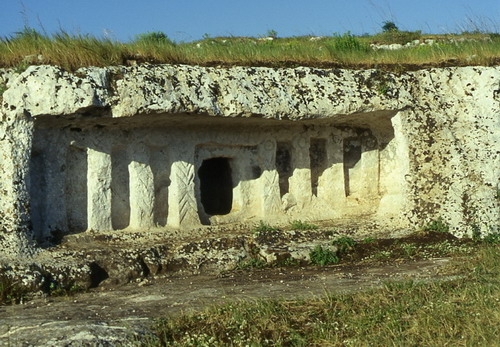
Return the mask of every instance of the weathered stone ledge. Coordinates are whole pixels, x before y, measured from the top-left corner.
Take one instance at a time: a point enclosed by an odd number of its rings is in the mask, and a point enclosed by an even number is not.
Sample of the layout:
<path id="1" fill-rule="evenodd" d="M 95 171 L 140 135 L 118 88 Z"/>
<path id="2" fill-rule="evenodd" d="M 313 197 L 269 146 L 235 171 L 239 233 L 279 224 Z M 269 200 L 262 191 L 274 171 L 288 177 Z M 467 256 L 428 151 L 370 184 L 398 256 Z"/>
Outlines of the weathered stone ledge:
<path id="1" fill-rule="evenodd" d="M 318 245 L 336 251 L 330 242 L 341 235 L 353 235 L 360 232 L 356 227 L 337 229 L 328 228 L 306 231 L 277 229 L 271 232 L 250 232 L 250 226 L 236 227 L 231 228 L 203 228 L 185 235 L 176 235 L 172 230 L 170 237 L 161 230 L 148 233 L 140 232 L 92 232 L 68 236 L 58 246 L 47 249 L 31 258 L 12 260 L 8 263 L 0 264 L 0 277 L 3 283 L 11 283 L 27 293 L 36 294 L 79 291 L 97 287 L 110 287 L 136 281 L 141 281 L 149 277 L 207 274 L 219 274 L 242 266 L 246 263 L 257 261 L 267 265 L 308 264 L 310 251 Z M 214 236 L 204 237 L 209 232 Z"/>

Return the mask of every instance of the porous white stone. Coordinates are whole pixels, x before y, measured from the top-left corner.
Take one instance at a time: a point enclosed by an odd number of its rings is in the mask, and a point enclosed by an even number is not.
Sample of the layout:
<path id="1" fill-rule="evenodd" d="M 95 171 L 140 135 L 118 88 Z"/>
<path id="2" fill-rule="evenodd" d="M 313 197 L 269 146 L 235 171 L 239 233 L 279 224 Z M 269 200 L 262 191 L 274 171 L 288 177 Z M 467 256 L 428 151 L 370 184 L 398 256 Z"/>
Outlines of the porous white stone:
<path id="1" fill-rule="evenodd" d="M 431 69 L 395 74 L 372 70 L 360 71 L 310 68 L 280 69 L 253 67 L 216 68 L 176 65 L 140 65 L 131 67 L 87 68 L 70 73 L 52 65 L 31 67 L 19 75 L 8 72 L 0 74 L 8 88 L 3 94 L 0 118 L 0 244 L 4 255 L 28 254 L 34 247 L 32 235 L 42 243 L 56 233 L 132 228 L 146 230 L 159 227 L 195 227 L 203 224 L 258 220 L 369 218 L 391 228 L 415 228 L 441 217 L 456 235 L 499 232 L 500 149 L 500 67 L 474 67 Z M 221 158 L 222 165 L 230 167 L 231 188 L 230 212 L 210 214 L 205 212 L 203 185 L 206 180 L 216 185 L 216 179 L 200 177 L 200 166 L 212 158 Z"/>

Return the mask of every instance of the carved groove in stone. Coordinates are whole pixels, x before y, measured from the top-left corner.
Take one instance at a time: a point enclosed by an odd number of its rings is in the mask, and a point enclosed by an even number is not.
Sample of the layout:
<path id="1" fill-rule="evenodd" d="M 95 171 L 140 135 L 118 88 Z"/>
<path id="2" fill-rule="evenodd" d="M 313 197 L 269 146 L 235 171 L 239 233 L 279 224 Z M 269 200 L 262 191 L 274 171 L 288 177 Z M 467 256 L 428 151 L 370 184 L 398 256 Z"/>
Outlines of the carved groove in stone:
<path id="1" fill-rule="evenodd" d="M 281 204 L 279 198 L 279 187 L 280 179 L 278 173 L 274 171 L 270 171 L 262 175 L 264 180 L 263 184 L 264 190 L 264 205 L 263 211 L 264 215 L 270 215 L 279 211 L 279 208 Z"/>
<path id="2" fill-rule="evenodd" d="M 179 193 L 180 197 L 179 206 L 179 223 L 181 224 L 186 218 L 189 212 L 196 211 L 196 201 L 194 200 L 194 196 L 191 191 L 194 185 L 194 174 L 195 176 L 194 167 L 192 164 L 181 161 L 177 163 L 177 168 L 176 173 L 177 181 L 179 185 Z"/>

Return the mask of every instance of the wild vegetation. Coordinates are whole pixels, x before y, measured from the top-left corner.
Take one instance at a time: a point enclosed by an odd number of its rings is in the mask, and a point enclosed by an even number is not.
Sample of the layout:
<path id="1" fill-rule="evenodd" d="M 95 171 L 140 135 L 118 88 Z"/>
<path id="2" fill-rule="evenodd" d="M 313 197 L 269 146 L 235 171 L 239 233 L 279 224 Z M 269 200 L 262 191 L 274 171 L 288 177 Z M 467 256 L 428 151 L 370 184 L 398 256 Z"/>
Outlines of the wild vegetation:
<path id="1" fill-rule="evenodd" d="M 309 264 L 283 263 L 270 264 L 256 258 L 238 266 L 234 271 L 265 271 L 268 266 L 336 266 L 340 264 L 360 266 L 370 266 L 376 264 L 411 262 L 417 260 L 447 257 L 451 259 L 449 266 L 440 270 L 443 278 L 431 280 L 413 280 L 386 282 L 382 286 L 350 293 L 325 292 L 324 296 L 298 300 L 266 299 L 229 301 L 225 304 L 209 307 L 194 313 L 187 313 L 163 318 L 155 322 L 149 335 L 140 337 L 139 345 L 154 346 L 414 346 L 431 346 L 460 345 L 487 346 L 496 345 L 500 328 L 500 234 L 494 234 L 466 239 L 459 239 L 450 234 L 447 223 L 442 218 L 429 223 L 413 234 L 403 238 L 379 239 L 372 238 L 354 239 L 348 236 L 338 237 L 311 251 Z M 22 287 L 5 277 L 0 277 L 0 304 L 24 302 L 26 294 Z M 260 221 L 256 228 L 255 233 L 275 233 L 278 228 Z M 72 289 L 51 287 L 50 295 L 73 295 Z M 294 221 L 287 228 L 293 230 L 304 228 L 309 231 L 312 225 L 301 221 Z"/>
<path id="2" fill-rule="evenodd" d="M 500 244 L 497 238 L 489 240 L 457 240 L 444 231 L 422 231 L 404 240 L 380 240 L 368 239 L 356 242 L 349 238 L 334 241 L 342 250 L 344 254 L 323 252 L 321 260 L 336 256 L 336 261 L 394 262 L 451 255 L 457 259 L 449 269 L 448 280 L 387 282 L 382 287 L 346 294 L 327 293 L 323 296 L 311 299 L 291 300 L 263 299 L 252 301 L 239 301 L 211 307 L 200 312 L 164 318 L 155 322 L 154 333 L 140 344 L 151 346 L 384 346 L 394 346 L 497 345 L 500 329 L 500 275 L 498 268 L 500 257 Z M 466 255 L 468 262 L 460 261 Z M 318 265 L 327 265 L 318 261 Z"/>
<path id="3" fill-rule="evenodd" d="M 300 66 L 362 68 L 384 68 L 398 71 L 428 66 L 495 65 L 500 64 L 500 34 L 479 32 L 443 35 L 425 35 L 418 31 L 402 31 L 387 21 L 381 33 L 370 36 L 357 36 L 347 33 L 321 37 L 309 36 L 280 38 L 274 30 L 270 31 L 267 36 L 259 38 L 243 37 L 211 37 L 207 35 L 201 40 L 192 42 L 174 42 L 161 32 L 151 32 L 138 35 L 132 41 L 125 43 L 106 38 L 98 38 L 88 35 L 73 35 L 63 31 L 49 35 L 28 27 L 11 36 L 0 38 L 0 67 L 14 67 L 21 70 L 32 64 L 49 64 L 58 65 L 68 70 L 74 70 L 86 66 L 100 66 L 147 63 L 164 63 L 212 66 L 258 66 L 287 67 Z M 406 48 L 394 50 L 373 48 L 371 44 L 406 44 L 414 43 Z"/>

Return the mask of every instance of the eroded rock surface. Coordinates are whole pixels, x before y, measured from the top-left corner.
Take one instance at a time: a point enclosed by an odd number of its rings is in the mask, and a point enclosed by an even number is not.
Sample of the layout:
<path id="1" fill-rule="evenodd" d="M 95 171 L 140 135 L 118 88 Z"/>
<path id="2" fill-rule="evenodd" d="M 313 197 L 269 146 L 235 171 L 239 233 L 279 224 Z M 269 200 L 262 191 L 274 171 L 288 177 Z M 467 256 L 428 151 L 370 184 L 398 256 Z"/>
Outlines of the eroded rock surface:
<path id="1" fill-rule="evenodd" d="M 456 236 L 499 232 L 500 197 L 500 67 L 475 67 L 432 69 L 396 74 L 372 70 L 359 71 L 309 68 L 281 69 L 241 67 L 222 68 L 164 65 L 143 65 L 134 67 L 85 68 L 72 73 L 53 66 L 32 66 L 19 75 L 11 70 L 1 70 L 0 84 L 4 84 L 0 117 L 0 249 L 5 260 L 4 273 L 10 273 L 12 266 L 34 278 L 24 282 L 39 287 L 60 274 L 71 274 L 60 283 L 80 283 L 87 288 L 105 280 L 121 282 L 180 265 L 193 260 L 171 260 L 191 253 L 166 246 L 173 234 L 199 230 L 194 243 L 206 257 L 198 266 L 210 269 L 210 252 L 225 254 L 213 267 L 232 264 L 248 255 L 248 227 L 238 238 L 222 232 L 213 236 L 211 227 L 229 224 L 288 223 L 293 220 L 325 221 L 352 220 L 374 225 L 373 237 L 386 230 L 411 230 L 433 220 L 442 219 Z M 141 239 L 159 240 L 157 245 L 137 251 L 132 241 L 120 261 L 103 268 L 99 245 L 73 258 L 75 250 L 59 253 L 43 249 L 65 238 L 84 244 L 122 232 L 142 233 Z M 81 255 L 90 257 L 85 263 L 78 260 Z"/>

